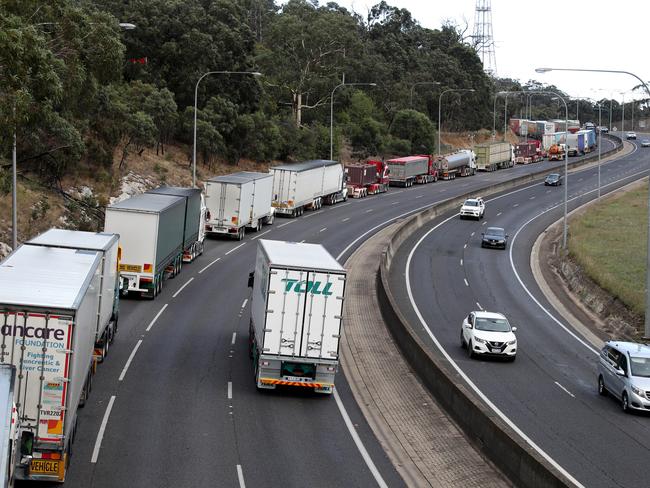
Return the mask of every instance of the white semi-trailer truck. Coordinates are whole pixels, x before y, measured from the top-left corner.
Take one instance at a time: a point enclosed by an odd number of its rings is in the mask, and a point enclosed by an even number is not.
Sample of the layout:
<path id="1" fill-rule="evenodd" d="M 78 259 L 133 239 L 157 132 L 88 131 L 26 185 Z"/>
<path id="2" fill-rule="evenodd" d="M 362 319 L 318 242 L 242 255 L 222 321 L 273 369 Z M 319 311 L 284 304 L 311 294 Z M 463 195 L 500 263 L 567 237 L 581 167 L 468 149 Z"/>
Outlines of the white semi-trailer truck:
<path id="1" fill-rule="evenodd" d="M 331 394 L 334 388 L 334 381 L 339 359 L 339 343 L 342 331 L 342 315 L 346 276 L 346 270 L 319 244 L 285 242 L 268 240 L 259 240 L 255 269 L 249 278 L 249 286 L 253 287 L 249 336 L 250 353 L 254 363 L 256 384 L 258 389 L 274 389 L 279 385 L 313 388 L 316 392 Z"/>
<path id="2" fill-rule="evenodd" d="M 336 161 L 330 160 L 313 160 L 294 164 L 288 164 L 272 167 L 270 171 L 273 176 L 273 186 L 272 205 L 277 213 L 295 217 L 302 214 L 305 208 L 315 210 L 321 208 L 324 203 L 330 205 L 347 200 L 347 187 L 342 165 Z"/>
<path id="3" fill-rule="evenodd" d="M 101 253 L 94 251 L 23 245 L 12 253 L 0 266 L 0 363 L 14 365 L 17 371 L 14 402 L 20 429 L 14 473 L 15 479 L 25 479 L 64 482 L 76 426 L 78 407 L 86 401 L 92 380 L 97 316 L 101 286 Z"/>
<path id="4" fill-rule="evenodd" d="M 248 172 L 239 172 L 232 174 L 214 177 L 206 181 L 206 199 L 208 211 L 208 217 L 205 227 L 207 233 L 215 235 L 226 235 L 242 240 L 247 228 L 259 231 L 263 224 L 272 224 L 274 216 L 274 209 L 271 204 L 271 200 L 273 189 L 273 175 L 268 173 Z"/>
<path id="5" fill-rule="evenodd" d="M 181 271 L 184 250 L 185 214 L 186 200 L 182 197 L 167 195 L 146 193 L 135 196 L 106 208 L 104 232 L 119 234 L 122 254 L 119 269 L 121 283 L 120 287 L 123 294 L 134 292 L 149 298 L 154 298 L 162 289 L 163 281 L 166 276 L 173 277 Z"/>
<path id="6" fill-rule="evenodd" d="M 207 210 L 204 197 L 202 191 L 198 188 L 191 188 L 163 186 L 148 191 L 145 193 L 154 194 L 167 195 L 180 197 L 185 199 L 185 211 L 183 241 L 183 262 L 187 263 L 191 262 L 204 252 L 205 228 Z"/>
<path id="7" fill-rule="evenodd" d="M 101 286 L 95 332 L 95 356 L 100 362 L 106 357 L 110 345 L 113 341 L 118 326 L 119 306 L 119 277 L 118 272 L 119 236 L 115 234 L 86 232 L 53 228 L 28 241 L 26 245 L 32 245 L 73 249 L 96 251 L 101 254 L 100 278 Z"/>

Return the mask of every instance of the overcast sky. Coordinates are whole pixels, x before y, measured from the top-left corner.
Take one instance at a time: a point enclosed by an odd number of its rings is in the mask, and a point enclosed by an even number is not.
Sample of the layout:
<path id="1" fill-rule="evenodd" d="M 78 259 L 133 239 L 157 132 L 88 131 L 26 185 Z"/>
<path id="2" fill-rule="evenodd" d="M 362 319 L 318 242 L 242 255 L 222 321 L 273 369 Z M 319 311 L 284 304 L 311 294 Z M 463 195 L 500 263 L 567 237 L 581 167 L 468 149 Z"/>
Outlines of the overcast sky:
<path id="1" fill-rule="evenodd" d="M 537 67 L 610 69 L 631 71 L 647 82 L 650 78 L 650 60 L 645 49 L 650 38 L 650 0 L 551 0 L 519 2 L 512 0 L 491 0 L 493 35 L 496 42 L 497 76 L 515 78 L 524 83 L 531 79 L 553 84 L 573 97 L 614 98 L 621 99 L 620 91 L 630 91 L 638 82 L 628 75 L 560 72 L 541 74 L 534 72 Z M 407 9 L 423 27 L 438 28 L 448 18 L 461 25 L 468 24 L 470 35 L 473 31 L 476 0 L 386 0 L 389 5 Z M 365 16 L 369 7 L 380 1 L 358 0 L 337 0 L 338 4 Z M 642 97 L 642 92 L 625 94 L 625 101 Z"/>

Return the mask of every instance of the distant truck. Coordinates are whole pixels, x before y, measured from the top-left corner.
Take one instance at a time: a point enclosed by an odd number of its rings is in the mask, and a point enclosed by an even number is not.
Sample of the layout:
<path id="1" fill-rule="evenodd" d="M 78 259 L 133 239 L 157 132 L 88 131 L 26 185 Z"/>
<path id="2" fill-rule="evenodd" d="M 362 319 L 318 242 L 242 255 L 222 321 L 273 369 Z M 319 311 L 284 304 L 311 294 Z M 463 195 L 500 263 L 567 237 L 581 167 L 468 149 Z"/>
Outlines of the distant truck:
<path id="1" fill-rule="evenodd" d="M 249 284 L 252 288 L 251 318 L 249 332 L 249 347 L 255 370 L 255 381 L 258 389 L 274 389 L 279 385 L 310 388 L 319 393 L 331 394 L 334 390 L 334 382 L 339 360 L 339 344 L 342 332 L 342 318 L 346 271 L 321 245 L 317 244 L 259 240 L 255 269 L 249 278 Z"/>
<path id="2" fill-rule="evenodd" d="M 181 271 L 184 250 L 185 198 L 168 195 L 144 193 L 105 208 L 105 232 L 120 234 L 120 243 L 122 251 L 121 262 L 119 267 L 122 295 L 133 292 L 152 299 L 161 292 L 165 276 L 174 277 Z"/>
<path id="3" fill-rule="evenodd" d="M 258 231 L 262 228 L 263 224 L 272 224 L 274 217 L 274 209 L 271 204 L 273 188 L 273 175 L 268 173 L 250 172 L 245 171 L 226 175 L 213 177 L 205 182 L 208 217 L 205 227 L 207 233 L 211 235 L 226 235 L 240 240 L 244 238 L 246 228 Z"/>
<path id="4" fill-rule="evenodd" d="M 317 210 L 324 204 L 332 205 L 339 202 L 347 200 L 347 187 L 345 183 L 343 168 L 339 162 L 331 160 L 313 160 L 300 163 L 288 164 L 272 167 L 270 171 L 273 176 L 272 204 L 277 214 L 295 217 L 302 215 L 305 209 Z"/>
<path id="5" fill-rule="evenodd" d="M 526 164 L 538 162 L 543 160 L 542 156 L 538 150 L 538 145 L 534 142 L 523 142 L 515 145 L 514 149 L 515 159 L 515 163 L 520 164 Z"/>
<path id="6" fill-rule="evenodd" d="M 86 402 L 91 388 L 94 365 L 93 357 L 101 281 L 102 254 L 94 251 L 23 245 L 10 254 L 0 266 L 0 315 L 2 322 L 3 345 L 0 363 L 13 365 L 17 371 L 15 390 L 16 419 L 20 427 L 14 473 L 15 478 L 46 481 L 64 482 L 78 417 L 78 408 Z"/>
<path id="7" fill-rule="evenodd" d="M 13 414 L 15 409 L 14 396 L 14 388 L 16 377 L 16 367 L 10 364 L 0 364 L 0 475 L 1 479 L 0 484 L 0 488 L 4 488 L 13 487 L 14 478 L 13 474 L 16 451 L 17 435 L 20 431 L 19 427 L 16 423 L 16 419 Z"/>
<path id="8" fill-rule="evenodd" d="M 197 257 L 203 253 L 205 236 L 205 225 L 207 210 L 204 197 L 202 191 L 197 188 L 175 187 L 163 186 L 147 191 L 146 193 L 181 197 L 185 199 L 185 211 L 183 241 L 183 262 L 187 263 L 191 262 Z"/>
<path id="9" fill-rule="evenodd" d="M 571 133 L 567 134 L 566 141 L 568 156 L 577 156 L 585 154 L 586 150 L 585 139 L 585 134 L 579 132 Z"/>
<path id="10" fill-rule="evenodd" d="M 118 327 L 119 307 L 119 291 L 120 285 L 118 272 L 119 258 L 119 236 L 115 234 L 86 232 L 53 228 L 28 241 L 26 245 L 82 250 L 99 252 L 101 257 L 100 272 L 101 291 L 99 297 L 95 328 L 95 358 L 101 362 L 107 356 L 109 347 L 113 340 Z"/>
<path id="11" fill-rule="evenodd" d="M 416 183 L 423 184 L 438 181 L 438 170 L 431 155 L 418 155 L 416 156 L 410 156 L 391 159 L 386 161 L 388 169 L 388 177 L 390 186 L 398 186 L 409 187 Z"/>
<path id="12" fill-rule="evenodd" d="M 563 142 L 559 144 L 555 144 L 551 145 L 547 152 L 549 161 L 558 160 L 562 160 L 565 158 L 566 146 Z"/>
<path id="13" fill-rule="evenodd" d="M 388 171 L 388 166 L 384 161 L 372 160 L 365 163 L 350 163 L 345 165 L 345 171 L 347 182 L 348 194 L 354 198 L 362 198 L 369 195 L 386 192 L 389 186 Z"/>
<path id="14" fill-rule="evenodd" d="M 513 156 L 513 149 L 510 143 L 506 142 L 485 142 L 487 143 L 478 144 L 473 148 L 476 155 L 476 168 L 480 171 L 494 171 L 499 169 L 512 167 L 514 165 Z"/>
<path id="15" fill-rule="evenodd" d="M 445 180 L 449 180 L 454 179 L 458 176 L 471 176 L 475 174 L 476 168 L 476 155 L 472 150 L 468 150 L 459 150 L 455 152 L 438 157 L 436 161 L 440 177 Z"/>

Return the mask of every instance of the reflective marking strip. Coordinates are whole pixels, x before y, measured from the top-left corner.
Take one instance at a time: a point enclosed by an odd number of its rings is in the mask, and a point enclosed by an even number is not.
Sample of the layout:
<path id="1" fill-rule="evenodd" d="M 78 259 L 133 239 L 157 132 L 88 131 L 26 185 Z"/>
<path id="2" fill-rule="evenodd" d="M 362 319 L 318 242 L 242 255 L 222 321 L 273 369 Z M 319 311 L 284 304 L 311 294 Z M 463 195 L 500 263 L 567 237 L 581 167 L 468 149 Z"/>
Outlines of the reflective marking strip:
<path id="1" fill-rule="evenodd" d="M 334 384 L 325 383 L 303 382 L 298 382 L 267 378 L 260 378 L 260 382 L 263 384 L 276 385 L 299 386 L 303 387 L 316 388 L 320 389 L 326 387 L 333 388 Z"/>
<path id="2" fill-rule="evenodd" d="M 122 381 L 123 380 L 130 365 L 136 353 L 142 342 L 142 340 L 139 340 L 136 344 L 129 357 L 122 371 L 118 380 L 118 381 Z"/>
<path id="3" fill-rule="evenodd" d="M 164 311 L 167 308 L 168 304 L 165 304 L 158 313 L 152 320 L 148 327 L 146 329 L 147 333 L 149 331 L 160 316 Z"/>
<path id="4" fill-rule="evenodd" d="M 217 262 L 222 258 L 220 257 L 219 257 L 207 265 L 198 272 L 200 274 L 211 266 Z"/>
<path id="5" fill-rule="evenodd" d="M 228 255 L 238 249 L 242 247 L 246 243 L 241 243 L 241 244 L 237 246 L 229 251 L 224 254 L 227 255 Z"/>
<path id="6" fill-rule="evenodd" d="M 101 424 L 100 427 L 93 451 L 91 459 L 91 463 L 96 463 L 98 459 L 99 452 L 109 417 L 116 397 L 114 394 L 110 399 Z"/>
<path id="7" fill-rule="evenodd" d="M 172 295 L 172 298 L 176 298 L 187 285 L 194 280 L 194 277 L 191 278 Z"/>

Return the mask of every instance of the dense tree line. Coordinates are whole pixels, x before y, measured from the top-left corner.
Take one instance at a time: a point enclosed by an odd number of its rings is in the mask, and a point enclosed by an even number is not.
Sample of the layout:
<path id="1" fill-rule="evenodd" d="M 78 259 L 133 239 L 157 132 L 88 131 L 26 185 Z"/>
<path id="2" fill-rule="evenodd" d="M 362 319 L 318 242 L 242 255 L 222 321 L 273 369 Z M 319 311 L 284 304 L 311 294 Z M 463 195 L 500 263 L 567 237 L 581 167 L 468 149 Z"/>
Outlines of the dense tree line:
<path id="1" fill-rule="evenodd" d="M 234 164 L 242 158 L 264 161 L 329 157 L 330 107 L 333 89 L 342 82 L 367 84 L 337 88 L 334 101 L 335 158 L 345 141 L 355 157 L 434 151 L 440 92 L 450 88 L 473 88 L 474 93 L 447 93 L 442 110 L 445 130 L 475 130 L 492 125 L 492 94 L 501 89 L 533 89 L 512 80 L 492 80 L 484 73 L 474 48 L 463 39 L 463 34 L 451 24 L 434 30 L 422 28 L 406 9 L 392 7 L 382 0 L 363 17 L 332 2 L 320 5 L 315 1 L 291 0 L 280 6 L 269 0 L 0 0 L 0 162 L 5 170 L 15 132 L 21 170 L 34 172 L 55 183 L 67 172 L 81 166 L 109 172 L 117 149 L 121 166 L 128 156 L 151 146 L 163 154 L 168 143 L 184 143 L 190 158 L 193 133 L 195 85 L 207 71 L 260 71 L 262 77 L 216 74 L 205 77 L 198 88 L 197 151 L 202 164 L 224 159 Z M 535 99 L 534 116 L 554 116 L 540 99 Z M 513 115 L 521 108 L 521 101 L 511 97 Z M 0 188 L 6 188 L 6 171 L 0 171 Z"/>

